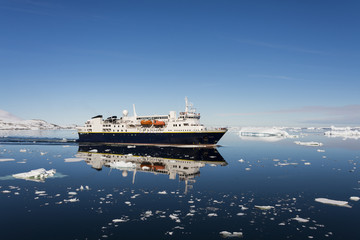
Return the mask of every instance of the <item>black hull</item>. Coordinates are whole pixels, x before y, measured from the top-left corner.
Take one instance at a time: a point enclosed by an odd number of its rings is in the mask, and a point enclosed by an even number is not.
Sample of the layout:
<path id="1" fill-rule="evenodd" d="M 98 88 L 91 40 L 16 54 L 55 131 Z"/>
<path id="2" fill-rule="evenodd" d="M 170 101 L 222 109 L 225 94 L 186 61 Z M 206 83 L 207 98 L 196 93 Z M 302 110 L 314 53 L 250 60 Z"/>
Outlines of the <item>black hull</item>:
<path id="1" fill-rule="evenodd" d="M 222 131 L 208 132 L 174 133 L 139 133 L 109 132 L 89 133 L 79 132 L 79 142 L 88 143 L 108 143 L 131 144 L 150 144 L 155 145 L 159 144 L 166 145 L 216 145 L 220 139 L 226 132 L 226 130 Z"/>

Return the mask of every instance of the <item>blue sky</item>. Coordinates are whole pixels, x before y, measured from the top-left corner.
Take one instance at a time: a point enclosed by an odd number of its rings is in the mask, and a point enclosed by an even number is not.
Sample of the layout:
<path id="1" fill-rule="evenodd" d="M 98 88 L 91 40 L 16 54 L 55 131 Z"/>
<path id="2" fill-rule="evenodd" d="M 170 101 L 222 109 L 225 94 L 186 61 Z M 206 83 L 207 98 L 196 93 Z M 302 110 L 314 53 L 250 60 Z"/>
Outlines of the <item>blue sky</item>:
<path id="1" fill-rule="evenodd" d="M 171 110 L 184 110 L 184 96 L 188 97 L 202 114 L 202 121 L 209 125 L 242 126 L 299 126 L 360 125 L 360 77 L 360 1 L 354 1 L 189 1 L 99 1 L 89 0 L 83 1 L 13 0 L 0 2 L 0 79 L 1 85 L 0 108 L 24 119 L 42 119 L 59 124 L 81 124 L 94 115 L 120 115 L 123 109 L 131 110 L 135 102 L 138 114 L 166 114 Z"/>

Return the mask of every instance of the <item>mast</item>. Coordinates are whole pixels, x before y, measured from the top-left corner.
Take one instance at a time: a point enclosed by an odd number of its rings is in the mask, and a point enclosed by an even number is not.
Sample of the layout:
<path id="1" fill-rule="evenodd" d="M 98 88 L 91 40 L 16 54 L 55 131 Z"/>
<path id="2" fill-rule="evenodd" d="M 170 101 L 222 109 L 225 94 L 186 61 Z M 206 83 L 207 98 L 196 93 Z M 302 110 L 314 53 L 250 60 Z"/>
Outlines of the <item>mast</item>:
<path id="1" fill-rule="evenodd" d="M 186 108 L 185 106 L 185 111 L 187 114 L 188 110 L 188 100 L 186 96 L 185 99 L 185 104 Z"/>
<path id="2" fill-rule="evenodd" d="M 133 104 L 133 109 L 134 117 L 138 117 L 137 116 L 135 108 L 135 104 Z"/>

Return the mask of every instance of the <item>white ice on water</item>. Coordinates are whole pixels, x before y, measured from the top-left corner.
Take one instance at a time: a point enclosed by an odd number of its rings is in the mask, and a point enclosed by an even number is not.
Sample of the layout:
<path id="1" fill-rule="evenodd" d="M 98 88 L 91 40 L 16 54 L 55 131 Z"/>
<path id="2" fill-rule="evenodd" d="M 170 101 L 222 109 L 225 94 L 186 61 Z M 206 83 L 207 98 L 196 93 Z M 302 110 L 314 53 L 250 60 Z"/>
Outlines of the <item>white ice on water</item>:
<path id="1" fill-rule="evenodd" d="M 42 180 L 48 177 L 53 177 L 56 172 L 56 170 L 54 169 L 46 170 L 43 168 L 39 168 L 41 169 L 30 170 L 32 171 L 21 173 L 11 175 L 15 178 L 23 179 L 28 180 Z"/>
<path id="2" fill-rule="evenodd" d="M 3 158 L 1 159 L 0 157 L 0 162 L 6 162 L 11 161 L 15 161 L 15 159 L 11 158 Z"/>
<path id="3" fill-rule="evenodd" d="M 323 144 L 323 143 L 312 141 L 307 142 L 295 141 L 294 143 L 299 145 L 306 146 L 322 146 Z"/>
<path id="4" fill-rule="evenodd" d="M 243 233 L 241 232 L 232 232 L 232 233 L 227 231 L 223 231 L 219 233 L 222 237 L 226 238 L 231 237 L 242 237 L 243 235 Z"/>
<path id="5" fill-rule="evenodd" d="M 360 198 L 356 196 L 353 196 L 349 198 L 350 200 L 355 201 L 359 201 L 360 199 Z"/>
<path id="6" fill-rule="evenodd" d="M 273 206 L 265 206 L 255 205 L 255 208 L 262 210 L 270 210 L 274 208 Z"/>
<path id="7" fill-rule="evenodd" d="M 315 201 L 318 202 L 325 204 L 333 205 L 342 207 L 346 207 L 351 208 L 351 206 L 349 206 L 347 201 L 341 201 L 335 200 L 324 198 L 316 198 Z"/>

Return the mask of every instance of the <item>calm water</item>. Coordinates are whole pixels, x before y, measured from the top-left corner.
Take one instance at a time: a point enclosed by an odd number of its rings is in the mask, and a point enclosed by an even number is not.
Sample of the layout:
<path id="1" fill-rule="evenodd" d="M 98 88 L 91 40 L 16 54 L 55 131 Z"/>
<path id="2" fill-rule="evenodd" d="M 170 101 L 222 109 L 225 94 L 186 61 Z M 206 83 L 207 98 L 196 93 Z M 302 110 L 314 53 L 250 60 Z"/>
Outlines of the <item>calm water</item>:
<path id="1" fill-rule="evenodd" d="M 0 143 L 0 189 L 1 239 L 200 239 L 222 239 L 221 231 L 243 232 L 243 239 L 357 239 L 360 216 L 360 202 L 348 200 L 352 196 L 360 196 L 360 180 L 358 167 L 360 152 L 360 140 L 324 137 L 321 132 L 304 133 L 297 139 L 241 138 L 234 133 L 228 132 L 221 141 L 222 147 L 215 149 L 163 148 L 155 147 L 81 146 L 75 143 Z M 32 181 L 12 178 L 12 174 L 30 171 L 37 168 L 56 169 L 57 174 L 42 181 Z M 18 132 L 17 136 L 49 138 L 55 136 L 61 138 L 77 138 L 71 131 L 59 132 Z M 325 198 L 349 202 L 346 208 L 316 202 L 314 198 Z M 320 147 L 298 146 L 293 141 L 317 141 L 325 144 Z M 254 206 L 268 206 L 268 211 Z M 304 222 L 294 220 L 298 215 Z M 1 136 L 15 136 L 10 132 Z"/>

